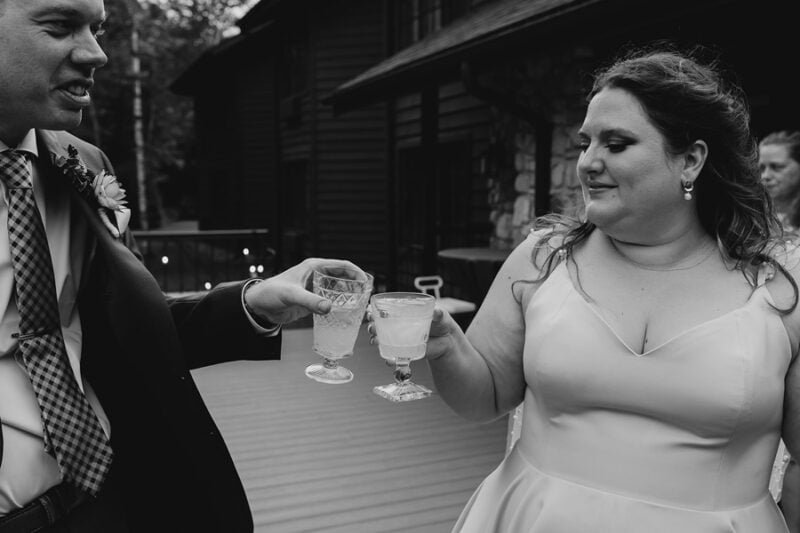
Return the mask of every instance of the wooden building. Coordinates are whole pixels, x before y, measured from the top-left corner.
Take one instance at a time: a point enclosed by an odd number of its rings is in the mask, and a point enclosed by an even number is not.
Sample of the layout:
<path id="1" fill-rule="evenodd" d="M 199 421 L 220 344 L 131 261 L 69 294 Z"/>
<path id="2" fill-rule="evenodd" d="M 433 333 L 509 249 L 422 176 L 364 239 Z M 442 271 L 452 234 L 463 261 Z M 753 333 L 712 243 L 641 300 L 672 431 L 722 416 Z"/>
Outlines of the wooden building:
<path id="1" fill-rule="evenodd" d="M 387 135 L 385 107 L 381 102 L 342 116 L 334 116 L 332 108 L 321 103 L 321 96 L 386 56 L 383 4 L 372 0 L 336 0 L 296 1 L 264 0 L 252 8 L 238 23 L 241 33 L 208 51 L 173 84 L 173 91 L 194 97 L 200 162 L 199 229 L 269 227 L 281 264 L 285 267 L 309 256 L 346 257 L 377 273 L 387 272 L 388 254 L 386 197 Z"/>
<path id="2" fill-rule="evenodd" d="M 778 128 L 800 128 L 800 105 L 789 82 L 794 48 L 784 3 L 773 0 L 671 0 L 667 2 L 622 0 L 263 0 L 241 20 L 242 35 L 210 52 L 181 79 L 176 87 L 195 96 L 208 184 L 202 225 L 212 227 L 267 225 L 280 237 L 284 259 L 290 262 L 304 255 L 345 256 L 374 271 L 387 288 L 408 289 L 414 275 L 438 272 L 437 250 L 463 246 L 513 247 L 524 236 L 535 215 L 581 207 L 574 165 L 578 154 L 573 135 L 582 120 L 590 74 L 627 45 L 667 38 L 681 45 L 700 43 L 718 54 L 720 61 L 737 73 L 751 100 L 754 132 L 759 135 Z M 768 28 L 769 38 L 761 38 L 760 28 Z M 232 190 L 220 191 L 220 179 Z"/>
<path id="3" fill-rule="evenodd" d="M 527 234 L 534 217 L 548 212 L 580 210 L 581 194 L 574 168 L 578 153 L 574 135 L 581 122 L 592 72 L 627 47 L 665 39 L 681 46 L 698 44 L 736 74 L 748 94 L 752 108 L 754 134 L 761 135 L 778 128 L 800 128 L 800 105 L 789 84 L 792 24 L 781 14 L 787 6 L 775 0 L 672 0 L 668 2 L 645 2 L 638 0 L 462 0 L 461 15 L 450 22 L 443 13 L 454 4 L 445 0 L 398 0 L 392 13 L 395 40 L 437 21 L 439 28 L 406 46 L 337 88 L 326 100 L 342 114 L 378 101 L 387 103 L 395 167 L 386 172 L 402 187 L 414 179 L 426 185 L 428 216 L 404 220 L 403 195 L 397 196 L 398 280 L 404 280 L 404 267 L 413 272 L 433 269 L 436 250 L 483 236 L 485 246 L 512 248 Z M 440 164 L 456 150 L 468 165 L 460 170 L 460 182 L 453 186 Z M 457 189 L 460 196 L 451 205 L 462 226 L 446 224 L 446 215 L 434 209 Z M 403 256 L 404 233 L 412 235 L 427 232 L 416 258 Z M 420 162 L 407 168 L 402 154 L 412 146 L 422 155 Z M 480 226 L 481 219 L 491 222 L 488 239 Z M 759 28 L 769 28 L 769 37 L 759 39 Z"/>

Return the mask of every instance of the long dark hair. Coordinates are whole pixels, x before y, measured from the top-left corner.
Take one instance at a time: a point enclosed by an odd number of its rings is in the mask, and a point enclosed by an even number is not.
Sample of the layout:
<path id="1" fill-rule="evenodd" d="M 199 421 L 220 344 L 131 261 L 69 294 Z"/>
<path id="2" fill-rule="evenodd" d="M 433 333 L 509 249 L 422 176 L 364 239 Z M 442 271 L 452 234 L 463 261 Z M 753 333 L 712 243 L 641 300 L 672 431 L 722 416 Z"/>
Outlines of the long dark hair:
<path id="1" fill-rule="evenodd" d="M 743 90 L 737 85 L 724 79 L 717 62 L 703 64 L 694 57 L 701 49 L 685 53 L 660 44 L 657 49 L 641 49 L 628 53 L 597 73 L 587 101 L 606 88 L 622 89 L 637 98 L 651 121 L 664 137 L 667 149 L 674 154 L 682 153 L 697 140 L 704 140 L 708 147 L 708 157 L 695 185 L 698 212 L 702 226 L 707 233 L 716 238 L 723 250 L 754 287 L 757 283 L 757 266 L 768 262 L 785 275 L 793 285 L 795 296 L 791 310 L 797 305 L 798 293 L 797 284 L 780 263 L 774 259 L 774 247 L 782 243 L 782 229 L 772 208 L 772 201 L 759 176 L 757 143 L 751 133 L 749 108 Z M 534 251 L 534 261 L 544 256 L 539 282 L 547 277 L 561 258 L 571 255 L 573 248 L 587 238 L 596 228 L 592 223 L 551 216 L 539 221 L 553 228 L 553 234 L 563 238 L 542 240 Z"/>

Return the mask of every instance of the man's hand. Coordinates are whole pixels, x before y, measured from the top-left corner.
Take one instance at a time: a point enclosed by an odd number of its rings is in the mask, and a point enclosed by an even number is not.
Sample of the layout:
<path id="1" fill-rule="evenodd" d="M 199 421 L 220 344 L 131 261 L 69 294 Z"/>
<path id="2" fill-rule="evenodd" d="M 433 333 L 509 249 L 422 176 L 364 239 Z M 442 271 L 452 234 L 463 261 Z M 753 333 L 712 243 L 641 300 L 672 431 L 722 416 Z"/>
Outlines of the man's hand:
<path id="1" fill-rule="evenodd" d="M 276 325 L 290 323 L 311 313 L 326 314 L 331 310 L 331 302 L 312 292 L 312 276 L 314 269 L 330 275 L 350 279 L 366 279 L 364 271 L 349 261 L 317 258 L 310 258 L 286 270 L 249 287 L 245 294 L 247 306 L 260 317 Z"/>

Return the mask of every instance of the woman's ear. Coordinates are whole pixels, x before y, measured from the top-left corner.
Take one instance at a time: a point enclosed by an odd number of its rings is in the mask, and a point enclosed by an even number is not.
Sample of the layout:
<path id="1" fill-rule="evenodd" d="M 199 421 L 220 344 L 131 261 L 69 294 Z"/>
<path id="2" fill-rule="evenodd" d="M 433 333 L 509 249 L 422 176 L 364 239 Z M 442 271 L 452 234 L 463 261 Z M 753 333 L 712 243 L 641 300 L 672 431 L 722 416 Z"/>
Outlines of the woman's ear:
<path id="1" fill-rule="evenodd" d="M 704 166 L 708 153 L 708 147 L 704 140 L 696 140 L 687 150 L 684 154 L 684 168 L 682 172 L 682 178 L 684 181 L 693 182 L 696 180 Z"/>

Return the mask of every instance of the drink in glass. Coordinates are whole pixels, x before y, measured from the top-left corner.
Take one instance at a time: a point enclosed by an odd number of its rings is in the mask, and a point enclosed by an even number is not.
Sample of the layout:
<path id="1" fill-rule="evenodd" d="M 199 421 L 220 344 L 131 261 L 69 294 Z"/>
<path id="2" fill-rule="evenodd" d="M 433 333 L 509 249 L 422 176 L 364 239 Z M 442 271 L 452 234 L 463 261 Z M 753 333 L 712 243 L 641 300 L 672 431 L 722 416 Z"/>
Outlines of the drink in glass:
<path id="1" fill-rule="evenodd" d="M 357 305 L 334 306 L 327 315 L 314 315 L 313 320 L 314 328 L 313 332 L 314 338 L 313 348 L 316 353 L 331 359 L 341 359 L 351 355 L 357 335 L 363 320 L 364 307 Z"/>
<path id="2" fill-rule="evenodd" d="M 392 401 L 408 401 L 424 398 L 432 394 L 432 390 L 411 381 L 410 362 L 424 357 L 430 327 L 436 298 L 428 294 L 407 292 L 393 292 L 374 295 L 371 300 L 371 312 L 381 357 L 395 364 L 395 383 L 374 387 L 373 392 Z"/>
<path id="3" fill-rule="evenodd" d="M 340 276 L 334 276 L 314 270 L 313 277 L 313 291 L 331 301 L 332 305 L 330 312 L 324 315 L 313 315 L 313 350 L 324 359 L 321 364 L 314 364 L 307 367 L 305 373 L 309 378 L 325 383 L 336 384 L 350 382 L 354 377 L 350 370 L 339 365 L 338 360 L 352 355 L 354 345 L 361 326 L 373 283 L 373 276 L 355 271 L 347 272 Z M 352 279 L 343 275 L 352 275 Z"/>

